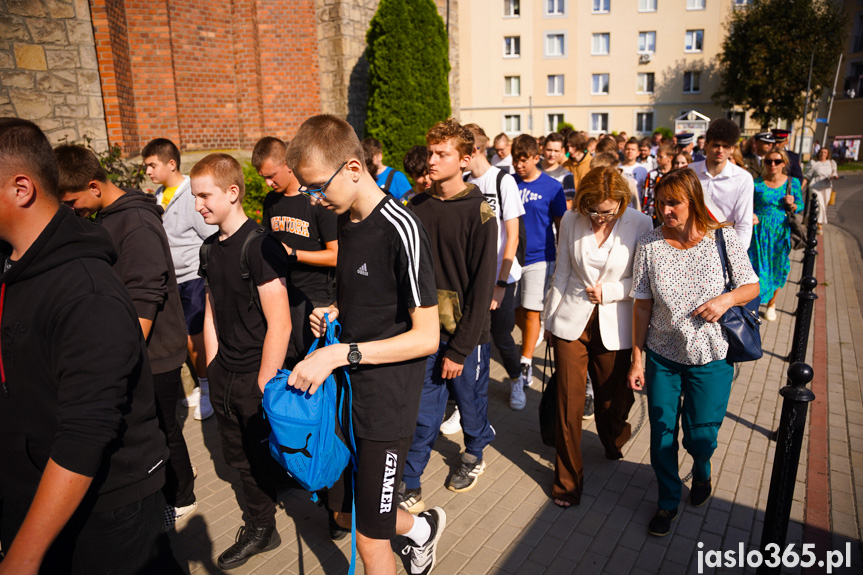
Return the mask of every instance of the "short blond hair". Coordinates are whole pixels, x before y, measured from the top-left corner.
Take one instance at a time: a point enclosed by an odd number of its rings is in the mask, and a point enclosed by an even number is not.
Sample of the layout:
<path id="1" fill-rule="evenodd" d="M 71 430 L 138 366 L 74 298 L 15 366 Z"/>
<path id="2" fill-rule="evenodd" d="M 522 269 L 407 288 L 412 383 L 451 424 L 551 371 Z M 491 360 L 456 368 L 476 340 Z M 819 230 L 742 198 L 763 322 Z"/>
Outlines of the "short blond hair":
<path id="1" fill-rule="evenodd" d="M 576 196 L 572 205 L 581 215 L 587 215 L 592 207 L 610 199 L 618 203 L 619 207 L 614 219 L 621 218 L 631 198 L 631 192 L 628 183 L 615 167 L 603 167 L 592 168 L 579 182 Z"/>
<path id="2" fill-rule="evenodd" d="M 356 158 L 365 169 L 365 154 L 362 146 L 352 126 L 344 120 L 333 115 L 321 114 L 307 119 L 300 127 L 296 135 L 291 142 L 286 155 L 286 162 L 289 168 L 295 170 L 310 161 L 317 162 L 322 169 L 335 169 L 352 159 Z"/>
<path id="3" fill-rule="evenodd" d="M 222 153 L 213 153 L 206 156 L 195 164 L 191 169 L 190 176 L 192 179 L 205 176 L 210 176 L 214 184 L 225 192 L 233 185 L 236 185 L 239 189 L 239 199 L 242 201 L 245 191 L 245 184 L 242 168 L 237 160 L 228 154 Z"/>

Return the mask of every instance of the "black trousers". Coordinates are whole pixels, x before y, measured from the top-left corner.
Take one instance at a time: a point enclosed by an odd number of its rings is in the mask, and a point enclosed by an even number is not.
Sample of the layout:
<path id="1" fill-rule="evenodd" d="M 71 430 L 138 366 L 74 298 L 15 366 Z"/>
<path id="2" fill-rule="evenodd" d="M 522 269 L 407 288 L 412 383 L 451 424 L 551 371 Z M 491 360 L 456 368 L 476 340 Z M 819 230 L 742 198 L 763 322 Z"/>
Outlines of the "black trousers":
<path id="1" fill-rule="evenodd" d="M 504 297 L 499 308 L 490 312 L 491 319 L 490 328 L 492 340 L 501 357 L 503 365 L 510 379 L 517 379 L 520 374 L 520 365 L 521 349 L 516 344 L 512 336 L 512 332 L 515 326 L 515 293 L 517 284 L 513 283 L 507 285 Z"/>
<path id="2" fill-rule="evenodd" d="M 175 507 L 183 507 L 195 503 L 194 488 L 194 477 L 188 449 L 176 415 L 177 403 L 183 394 L 181 372 L 181 367 L 169 372 L 153 375 L 157 414 L 159 425 L 166 437 L 170 455 L 166 468 L 166 481 L 163 491 L 167 503 Z"/>
<path id="3" fill-rule="evenodd" d="M 216 414 L 224 457 L 227 463 L 239 471 L 243 493 L 248 507 L 244 511 L 244 520 L 253 527 L 265 527 L 275 524 L 275 505 L 278 483 L 288 476 L 269 453 L 270 424 L 263 417 L 262 394 L 257 384 L 257 372 L 234 372 L 225 368 L 217 359 L 209 364 L 207 372 L 210 385 L 210 399 Z"/>

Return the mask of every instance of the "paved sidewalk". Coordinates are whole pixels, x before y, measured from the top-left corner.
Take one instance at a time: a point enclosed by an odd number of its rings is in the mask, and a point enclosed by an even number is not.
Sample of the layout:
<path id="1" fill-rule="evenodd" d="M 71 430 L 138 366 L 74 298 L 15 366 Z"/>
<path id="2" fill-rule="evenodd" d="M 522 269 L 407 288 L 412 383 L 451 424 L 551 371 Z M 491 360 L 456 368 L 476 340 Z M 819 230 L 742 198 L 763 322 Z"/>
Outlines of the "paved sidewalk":
<path id="1" fill-rule="evenodd" d="M 765 355 L 759 362 L 743 364 L 736 379 L 712 464 L 715 494 L 708 504 L 696 510 L 683 502 L 669 537 L 649 537 L 646 526 L 656 509 L 656 482 L 650 466 L 646 398 L 639 393 L 630 416 L 635 432 L 620 461 L 606 461 L 592 421 L 583 435 L 585 486 L 581 505 L 563 511 L 549 501 L 554 451 L 542 444 L 537 427 L 544 345 L 537 350 L 535 387 L 527 392 L 527 407 L 518 413 L 508 408 L 509 390 L 501 364 L 493 361 L 489 416 L 499 435 L 485 454 L 489 466 L 473 491 L 455 495 L 443 487 L 450 466 L 458 459 L 462 436 L 439 437 L 423 480 L 426 505 L 441 505 L 448 514 L 448 525 L 439 545 L 437 574 L 454 574 L 683 573 L 698 573 L 698 550 L 735 550 L 742 541 L 747 551 L 758 548 L 775 446 L 770 434 L 778 427 L 781 405 L 778 389 L 785 384 L 786 356 L 790 349 L 802 252 L 794 252 L 789 284 L 781 291 L 777 306 L 779 320 L 762 326 Z M 810 417 L 828 439 L 810 447 L 808 438 L 813 423 L 807 424 L 788 536 L 799 554 L 803 544 L 826 538 L 830 549 L 845 550 L 845 542 L 850 542 L 852 568 L 834 569 L 834 573 L 860 573 L 863 505 L 863 322 L 855 285 L 863 285 L 863 261 L 856 242 L 842 231 L 828 225 L 820 248 L 818 301 L 826 328 L 811 336 L 808 362 L 819 345 L 826 355 L 815 359 L 816 378 L 823 378 L 826 391 L 811 404 Z M 223 461 L 214 417 L 202 424 L 188 417 L 184 425 L 192 459 L 199 471 L 196 487 L 200 511 L 172 538 L 176 556 L 194 573 L 220 573 L 214 558 L 232 543 L 242 519 L 231 483 L 237 476 Z M 311 502 L 307 493 L 298 490 L 281 493 L 277 522 L 283 543 L 281 547 L 230 572 L 240 574 L 346 574 L 350 557 L 350 538 L 336 544 L 329 540 L 325 511 Z M 804 527 L 804 519 L 825 512 L 830 534 Z M 826 462 L 823 478 L 807 474 L 808 459 Z M 680 470 L 688 485 L 691 460 L 681 449 Z M 706 567 L 703 573 L 755 572 L 735 567 L 719 571 Z M 828 549 L 815 548 L 820 560 Z M 807 506 L 820 500 L 824 509 Z M 800 567 L 782 572 L 800 573 Z"/>

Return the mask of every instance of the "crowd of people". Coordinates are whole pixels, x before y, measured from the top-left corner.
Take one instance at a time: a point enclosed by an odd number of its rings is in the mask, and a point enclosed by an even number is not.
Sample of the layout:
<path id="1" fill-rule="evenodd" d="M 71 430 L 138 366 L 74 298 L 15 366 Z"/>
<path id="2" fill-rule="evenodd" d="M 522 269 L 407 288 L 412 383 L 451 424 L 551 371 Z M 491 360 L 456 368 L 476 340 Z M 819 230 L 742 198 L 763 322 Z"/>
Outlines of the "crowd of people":
<path id="1" fill-rule="evenodd" d="M 0 304 L 0 461 L 0 573 L 182 573 L 166 536 L 196 513 L 195 472 L 176 412 L 181 401 L 201 420 L 215 413 L 224 460 L 238 471 L 242 520 L 234 544 L 219 553 L 218 566 L 227 571 L 280 546 L 275 514 L 278 491 L 293 485 L 268 451 L 269 424 L 261 406 L 264 388 L 280 369 L 290 369 L 289 385 L 313 395 L 332 372 L 344 369 L 351 375 L 357 465 L 321 494 L 333 540 L 347 536 L 355 519 L 357 548 L 368 573 L 395 573 L 395 545 L 412 575 L 431 572 L 447 513 L 423 499 L 422 480 L 437 436 L 463 432 L 464 449 L 445 482 L 458 494 L 475 488 L 487 466 L 483 453 L 496 437 L 488 412 L 492 342 L 507 373 L 510 409 L 522 410 L 534 379 L 533 354 L 544 339 L 553 347 L 557 375 L 555 461 L 549 496 L 562 509 L 580 504 L 585 474 L 581 453 L 582 422 L 593 418 L 607 459 L 619 460 L 632 431 L 628 418 L 636 390 L 647 394 L 651 456 L 660 495 L 648 532 L 666 536 L 679 510 L 678 429 L 694 462 L 689 504 L 702 506 L 713 492 L 710 461 L 728 402 L 733 374 L 726 337 L 718 321 L 727 310 L 761 296 L 766 321 L 776 320 L 775 300 L 790 271 L 789 215 L 803 210 L 805 189 L 828 201 L 836 168 L 828 154 L 819 154 L 803 174 L 799 157 L 784 149 L 789 133 L 774 129 L 741 143 L 739 127 L 727 119 L 713 120 L 705 134 L 640 139 L 580 132 L 488 137 L 480 125 L 441 121 L 403 159 L 404 172 L 383 163 L 383 145 L 372 137 L 360 141 L 350 124 L 332 115 L 309 117 L 290 142 L 267 136 L 254 145 L 252 164 L 270 188 L 259 223 L 245 216 L 243 167 L 229 154 L 210 153 L 183 175 L 178 146 L 163 137 L 148 143 L 141 154 L 156 195 L 115 186 L 92 151 L 72 144 L 53 148 L 36 124 L 20 119 L 0 119 L 0 245 L 4 258 Z M 341 322 L 340 344 L 309 351 L 330 319 Z M 181 370 L 186 363 L 196 383 L 195 392 L 184 398 Z"/>

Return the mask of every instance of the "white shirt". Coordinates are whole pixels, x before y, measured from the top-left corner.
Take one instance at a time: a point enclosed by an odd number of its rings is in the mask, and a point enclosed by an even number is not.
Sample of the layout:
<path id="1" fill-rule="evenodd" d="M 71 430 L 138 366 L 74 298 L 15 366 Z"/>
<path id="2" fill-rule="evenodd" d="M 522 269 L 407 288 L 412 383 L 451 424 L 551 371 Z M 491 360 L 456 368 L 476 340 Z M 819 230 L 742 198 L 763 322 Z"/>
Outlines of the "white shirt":
<path id="1" fill-rule="evenodd" d="M 722 171 L 715 177 L 711 176 L 707 170 L 706 161 L 693 162 L 687 167 L 695 172 L 702 184 L 705 202 L 712 215 L 719 221 L 729 221 L 733 223 L 738 238 L 743 246 L 744 250 L 748 250 L 751 240 L 753 221 L 754 182 L 748 171 L 728 161 Z"/>
<path id="2" fill-rule="evenodd" d="M 492 155 L 491 162 L 492 165 L 501 169 L 505 170 L 508 174 L 513 174 L 513 167 L 512 158 L 511 154 L 502 159 L 496 153 Z"/>
<path id="3" fill-rule="evenodd" d="M 477 186 L 493 209 L 497 218 L 499 232 L 497 266 L 495 278 L 499 277 L 500 270 L 502 263 L 507 236 L 505 222 L 523 216 L 525 212 L 515 180 L 511 175 L 505 175 L 501 183 L 501 198 L 502 206 L 498 205 L 497 188 L 497 174 L 502 170 L 498 167 L 492 166 L 479 178 L 468 177 L 468 182 Z M 516 258 L 514 258 L 510 272 L 508 283 L 513 283 L 521 279 L 521 266 Z"/>

